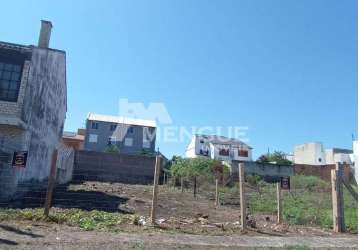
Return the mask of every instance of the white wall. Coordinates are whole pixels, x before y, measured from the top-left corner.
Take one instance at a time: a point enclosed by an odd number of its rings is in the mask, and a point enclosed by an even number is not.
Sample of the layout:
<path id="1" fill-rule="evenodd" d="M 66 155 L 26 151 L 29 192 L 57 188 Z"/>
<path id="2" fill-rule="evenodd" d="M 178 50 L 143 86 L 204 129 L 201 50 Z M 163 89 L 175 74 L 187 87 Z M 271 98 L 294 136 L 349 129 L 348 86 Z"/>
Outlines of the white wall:
<path id="1" fill-rule="evenodd" d="M 326 164 L 335 164 L 335 156 L 333 152 L 333 149 L 326 149 L 325 152 L 325 158 Z"/>
<path id="2" fill-rule="evenodd" d="M 358 141 L 354 141 L 353 143 L 353 147 L 354 155 L 358 156 Z"/>
<path id="3" fill-rule="evenodd" d="M 196 156 L 196 136 L 193 136 L 190 143 L 189 144 L 186 150 L 185 155 L 186 157 L 191 158 L 195 158 Z"/>
<path id="4" fill-rule="evenodd" d="M 355 171 L 355 176 L 357 183 L 358 181 L 358 141 L 354 141 L 353 144 L 353 148 L 354 154 L 353 152 L 354 157 Z"/>
<path id="5" fill-rule="evenodd" d="M 343 163 L 352 164 L 351 159 L 349 154 L 338 153 L 334 155 L 334 164 L 337 163 Z"/>
<path id="6" fill-rule="evenodd" d="M 326 164 L 325 157 L 325 151 L 322 144 L 320 143 L 305 143 L 307 144 L 296 145 L 294 151 L 294 159 L 296 164 L 319 165 L 324 165 Z"/>
<path id="7" fill-rule="evenodd" d="M 354 155 L 355 167 L 355 178 L 358 183 L 358 155 Z"/>

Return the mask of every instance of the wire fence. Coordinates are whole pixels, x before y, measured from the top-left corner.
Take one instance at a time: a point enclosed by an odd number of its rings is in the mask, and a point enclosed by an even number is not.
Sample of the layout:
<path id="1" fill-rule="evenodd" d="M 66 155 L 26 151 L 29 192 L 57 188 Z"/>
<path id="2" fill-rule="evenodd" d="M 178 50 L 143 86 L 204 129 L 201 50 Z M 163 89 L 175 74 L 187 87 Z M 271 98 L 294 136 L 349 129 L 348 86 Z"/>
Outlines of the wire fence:
<path id="1" fill-rule="evenodd" d="M 166 171 L 160 173 L 156 219 L 157 224 L 164 228 L 185 230 L 194 233 L 212 231 L 219 232 L 240 230 L 242 223 L 241 218 L 245 217 L 249 228 L 265 232 L 280 231 L 289 231 L 289 226 L 310 226 L 331 229 L 333 224 L 332 209 L 332 187 L 331 183 L 312 176 L 292 176 L 289 190 L 281 190 L 278 197 L 278 184 L 255 175 L 245 175 L 244 192 L 246 214 L 240 214 L 241 205 L 240 186 L 238 179 L 230 175 L 225 176 L 201 175 L 189 178 L 177 178 L 170 176 L 170 172 Z M 87 164 L 90 160 L 98 170 L 94 171 L 84 171 L 76 165 L 78 161 L 71 151 L 64 150 L 65 154 L 58 158 L 61 163 L 56 165 L 56 176 L 57 182 L 52 193 L 51 207 L 59 209 L 78 209 L 86 211 L 97 211 L 137 214 L 143 218 L 143 224 L 148 223 L 152 204 L 153 194 L 154 160 L 150 159 L 152 167 L 148 172 L 152 175 L 140 175 L 137 169 L 127 166 L 126 173 L 133 176 L 139 175 L 140 184 L 133 182 L 133 178 L 115 178 L 124 172 L 108 172 L 102 158 L 97 158 L 96 162 L 91 158 L 86 159 Z M 40 182 L 36 181 L 16 182 L 16 173 L 14 168 L 9 167 L 8 173 L 2 172 L 2 181 L 0 185 L 2 191 L 15 185 L 18 194 L 10 199 L 0 199 L 0 208 L 44 208 L 48 186 L 47 180 Z M 358 230 L 358 204 L 345 189 L 344 194 L 345 217 L 348 230 Z M 63 177 L 64 164 L 69 164 L 71 158 L 75 159 L 70 182 L 61 183 L 59 179 Z M 282 221 L 278 222 L 280 208 L 278 199 L 282 199 L 281 205 Z M 134 158 L 121 160 L 137 164 Z M 112 165 L 111 160 L 110 169 L 118 165 Z"/>

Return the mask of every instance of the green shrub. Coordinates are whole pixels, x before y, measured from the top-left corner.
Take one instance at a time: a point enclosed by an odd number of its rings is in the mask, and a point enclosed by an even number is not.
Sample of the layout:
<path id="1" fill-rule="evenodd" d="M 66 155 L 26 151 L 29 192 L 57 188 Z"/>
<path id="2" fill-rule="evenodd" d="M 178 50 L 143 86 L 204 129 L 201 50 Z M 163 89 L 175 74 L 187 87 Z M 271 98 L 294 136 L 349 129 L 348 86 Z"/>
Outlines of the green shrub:
<path id="1" fill-rule="evenodd" d="M 118 213 L 111 213 L 100 211 L 95 210 L 89 211 L 85 211 L 78 209 L 60 209 L 52 208 L 49 218 L 43 215 L 43 209 L 0 209 L 0 221 L 11 220 L 20 220 L 43 221 L 52 222 L 60 224 L 65 224 L 73 226 L 78 226 L 84 230 L 109 229 L 117 225 L 124 223 L 132 223 L 134 224 L 138 216 L 134 215 L 130 215 Z"/>
<path id="2" fill-rule="evenodd" d="M 297 176 L 292 176 L 291 179 L 291 187 L 294 189 L 302 189 L 306 191 L 329 191 L 330 189 L 330 183 L 325 181 L 324 181 L 318 177 L 314 176 L 307 176 L 299 175 Z"/>

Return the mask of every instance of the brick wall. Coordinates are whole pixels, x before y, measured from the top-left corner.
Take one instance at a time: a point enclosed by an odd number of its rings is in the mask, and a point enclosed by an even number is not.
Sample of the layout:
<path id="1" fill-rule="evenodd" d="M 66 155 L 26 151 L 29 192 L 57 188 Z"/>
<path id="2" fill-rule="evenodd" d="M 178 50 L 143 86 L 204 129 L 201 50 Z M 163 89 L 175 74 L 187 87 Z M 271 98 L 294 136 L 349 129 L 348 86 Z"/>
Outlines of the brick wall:
<path id="1" fill-rule="evenodd" d="M 153 182 L 155 162 L 155 157 L 149 156 L 135 155 L 115 154 L 98 152 L 88 151 L 76 151 L 74 172 L 73 176 L 73 180 L 77 181 L 88 180 L 96 181 L 117 182 L 136 184 L 150 184 Z"/>
<path id="2" fill-rule="evenodd" d="M 330 182 L 331 180 L 331 170 L 335 169 L 336 165 L 325 165 L 319 166 L 309 165 L 298 164 L 294 165 L 294 171 L 295 175 L 299 175 L 314 176 L 320 177 L 323 180 Z M 345 178 L 349 180 L 350 178 L 350 167 L 346 165 L 345 167 L 344 165 L 344 174 Z"/>

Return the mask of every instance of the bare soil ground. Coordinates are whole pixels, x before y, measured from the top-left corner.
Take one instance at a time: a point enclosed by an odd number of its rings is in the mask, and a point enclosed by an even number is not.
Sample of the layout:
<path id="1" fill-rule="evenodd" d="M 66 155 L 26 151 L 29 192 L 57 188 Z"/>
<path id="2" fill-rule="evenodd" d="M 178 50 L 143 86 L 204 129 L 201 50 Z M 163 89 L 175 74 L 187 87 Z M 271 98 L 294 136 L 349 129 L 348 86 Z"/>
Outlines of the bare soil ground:
<path id="1" fill-rule="evenodd" d="M 228 205 L 222 205 L 216 208 L 214 204 L 212 192 L 199 191 L 195 199 L 190 189 L 182 193 L 179 189 L 166 186 L 160 186 L 159 190 L 157 219 L 160 230 L 173 231 L 177 231 L 194 234 L 225 235 L 240 234 L 240 211 L 239 202 L 231 199 Z M 148 219 L 151 207 L 152 187 L 144 185 L 130 185 L 118 183 L 86 182 L 81 184 L 71 185 L 68 188 L 68 193 L 80 192 L 83 193 L 101 193 L 105 194 L 104 198 L 97 197 L 95 202 L 87 199 L 78 199 L 74 200 L 65 193 L 62 193 L 62 197 L 57 196 L 57 200 L 70 200 L 73 207 L 80 207 L 88 210 L 95 209 L 105 209 L 106 205 L 111 210 L 115 210 L 114 205 L 121 211 L 131 213 L 135 213 Z M 276 222 L 276 216 L 271 214 L 263 214 L 259 215 L 248 215 L 249 230 L 248 235 L 302 236 L 334 236 L 331 230 L 322 229 L 317 227 L 297 226 L 291 226 L 286 224 L 278 225 Z M 131 225 L 126 229 L 132 231 Z M 121 202 L 118 203 L 112 202 L 117 200 Z M 55 201 L 55 206 L 61 207 L 61 204 L 57 206 Z M 134 230 L 142 230 L 135 227 Z"/>
<path id="2" fill-rule="evenodd" d="M 257 247 L 281 247 L 285 245 L 305 245 L 320 249 L 358 249 L 358 236 L 353 234 L 336 234 L 329 230 L 316 227 L 294 226 L 284 224 L 280 225 L 276 224 L 276 216 L 271 214 L 249 215 L 249 230 L 244 233 L 240 231 L 240 214 L 239 199 L 234 197 L 225 198 L 222 205 L 217 208 L 214 205 L 213 192 L 200 189 L 195 199 L 191 189 L 182 193 L 180 189 L 167 186 L 160 186 L 157 219 L 158 227 L 152 228 L 147 224 L 151 206 L 152 186 L 123 184 L 119 183 L 85 182 L 58 187 L 54 193 L 54 210 L 59 211 L 70 208 L 77 208 L 90 211 L 94 209 L 111 212 L 134 213 L 141 217 L 139 225 L 131 223 L 122 224 L 115 226 L 109 230 L 105 229 L 87 232 L 76 226 L 71 226 L 49 222 L 38 222 L 26 220 L 20 220 L 4 221 L 0 223 L 0 249 L 123 249 L 269 249 Z M 30 194 L 25 199 L 8 204 L 14 208 L 21 203 L 21 207 L 26 207 L 26 199 L 31 198 L 33 207 L 39 207 L 35 204 L 43 202 L 43 192 Z"/>
<path id="3" fill-rule="evenodd" d="M 318 249 L 358 249 L 358 237 L 309 237 L 305 236 L 293 237 L 261 236 L 234 235 L 230 236 L 218 236 L 194 235 L 179 233 L 173 234 L 154 232 L 139 232 L 135 233 L 81 231 L 76 228 L 58 224 L 54 225 L 50 225 L 42 223 L 20 222 L 15 223 L 0 224 L 0 249 L 27 249 L 31 250 L 44 249 L 71 249 L 82 250 L 99 249 L 103 250 L 108 249 L 130 249 L 135 250 L 154 249 L 158 250 L 171 249 L 235 249 L 276 250 L 295 250 Z"/>

